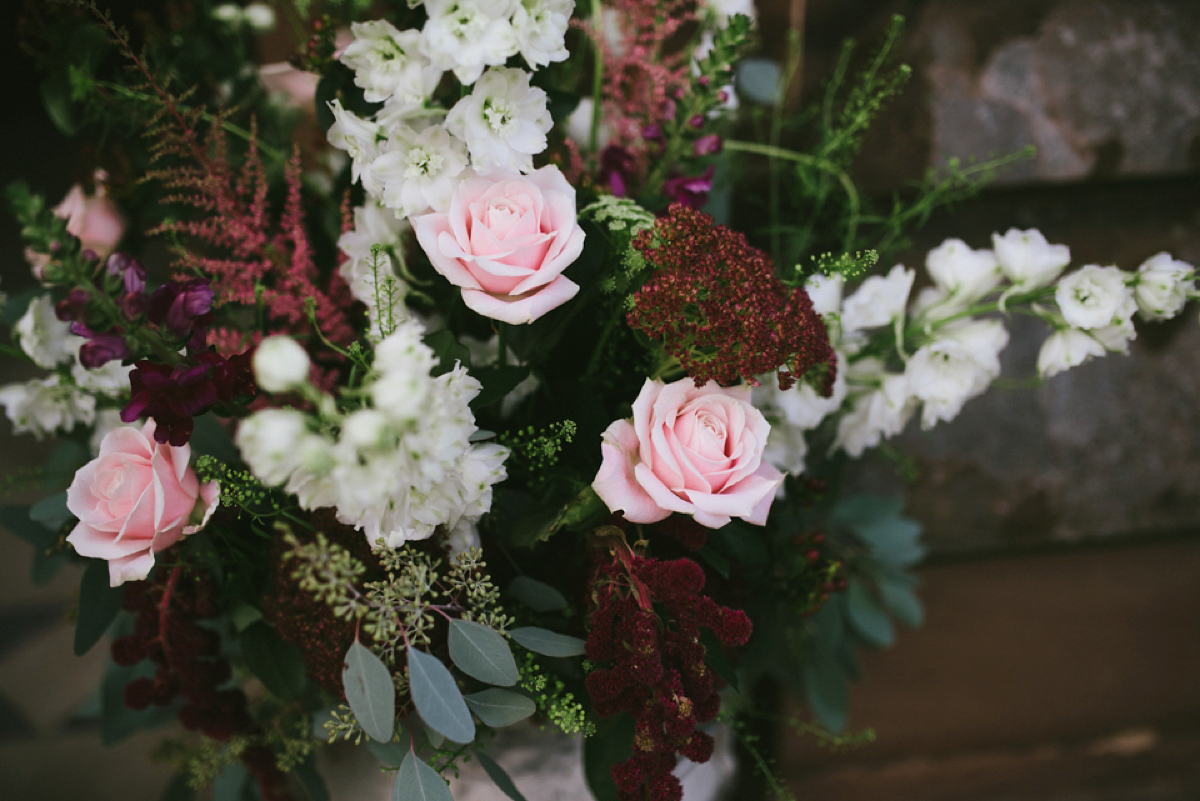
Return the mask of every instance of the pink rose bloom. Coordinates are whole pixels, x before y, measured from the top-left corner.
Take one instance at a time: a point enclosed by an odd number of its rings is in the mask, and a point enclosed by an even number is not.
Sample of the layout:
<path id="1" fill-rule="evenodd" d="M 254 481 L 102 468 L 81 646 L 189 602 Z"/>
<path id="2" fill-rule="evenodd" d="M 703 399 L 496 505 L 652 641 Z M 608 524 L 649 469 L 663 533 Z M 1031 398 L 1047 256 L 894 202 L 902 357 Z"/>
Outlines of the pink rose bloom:
<path id="1" fill-rule="evenodd" d="M 621 511 L 627 520 L 637 523 L 654 523 L 676 512 L 693 515 L 697 523 L 717 529 L 736 517 L 758 525 L 765 524 L 772 499 L 784 475 L 761 458 L 769 432 L 769 424 L 751 404 L 749 386 L 722 388 L 712 380 L 698 389 L 690 377 L 669 384 L 648 378 L 634 403 L 632 420 L 617 420 L 604 432 L 602 445 L 603 463 L 591 486 L 612 512 Z"/>
<path id="2" fill-rule="evenodd" d="M 466 305 L 481 315 L 513 324 L 529 323 L 572 298 L 580 287 L 561 274 L 581 254 L 585 235 L 576 220 L 575 191 L 556 166 L 547 166 L 527 175 L 496 173 L 486 178 L 471 176 L 458 183 L 448 213 L 428 213 L 411 219 L 417 238 L 436 270 L 461 290 Z"/>
<path id="3" fill-rule="evenodd" d="M 96 194 L 86 196 L 79 184 L 72 186 L 65 198 L 54 210 L 55 215 L 67 220 L 67 232 L 80 239 L 83 249 L 90 249 L 103 259 L 113 251 L 123 236 L 125 221 L 116 203 L 108 198 L 104 184 L 105 174 L 101 171 L 96 174 Z"/>
<path id="4" fill-rule="evenodd" d="M 67 539 L 80 555 L 108 560 L 111 586 L 145 578 L 153 567 L 156 553 L 206 525 L 219 500 L 219 485 L 215 480 L 202 486 L 189 465 L 190 445 L 176 447 L 154 442 L 154 421 L 150 421 L 141 429 L 119 426 L 103 438 L 98 457 L 79 470 L 67 492 L 67 507 L 80 521 Z"/>

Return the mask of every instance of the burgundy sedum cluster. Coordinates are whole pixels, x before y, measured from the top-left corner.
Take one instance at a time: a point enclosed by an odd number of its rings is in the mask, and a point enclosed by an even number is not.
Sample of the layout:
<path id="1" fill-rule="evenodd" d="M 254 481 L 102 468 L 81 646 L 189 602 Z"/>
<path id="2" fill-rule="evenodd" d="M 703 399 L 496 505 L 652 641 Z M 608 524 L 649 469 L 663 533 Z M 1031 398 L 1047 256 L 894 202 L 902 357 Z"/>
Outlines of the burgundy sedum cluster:
<path id="1" fill-rule="evenodd" d="M 829 365 L 823 377 L 825 394 L 831 392 L 837 363 L 824 324 L 803 287 L 787 287 L 776 276 L 767 255 L 748 244 L 741 233 L 715 223 L 709 215 L 675 203 L 653 227 L 636 236 L 633 245 L 655 269 L 633 298 L 633 307 L 626 317 L 630 326 L 661 342 L 699 387 L 711 379 L 727 387 L 740 380 L 757 385 L 756 376 L 778 370 L 779 387 L 786 389 L 813 366 Z"/>
<path id="2" fill-rule="evenodd" d="M 744 645 L 751 633 L 751 622 L 744 612 L 721 606 L 701 593 L 706 579 L 702 568 L 691 559 L 661 560 L 637 556 L 621 540 L 613 549 L 611 558 L 599 550 L 591 585 L 593 611 L 586 647 L 587 659 L 602 666 L 587 675 L 586 685 L 597 713 L 606 716 L 628 711 L 634 718 L 636 727 L 632 757 L 611 768 L 620 801 L 680 801 L 683 787 L 673 773 L 678 753 L 695 762 L 707 762 L 715 747 L 712 737 L 696 727 L 715 718 L 721 705 L 718 691 L 724 682 L 705 664 L 706 648 L 699 642 L 700 626 L 710 628 L 724 646 Z M 655 610 L 656 605 L 665 612 L 662 618 Z"/>

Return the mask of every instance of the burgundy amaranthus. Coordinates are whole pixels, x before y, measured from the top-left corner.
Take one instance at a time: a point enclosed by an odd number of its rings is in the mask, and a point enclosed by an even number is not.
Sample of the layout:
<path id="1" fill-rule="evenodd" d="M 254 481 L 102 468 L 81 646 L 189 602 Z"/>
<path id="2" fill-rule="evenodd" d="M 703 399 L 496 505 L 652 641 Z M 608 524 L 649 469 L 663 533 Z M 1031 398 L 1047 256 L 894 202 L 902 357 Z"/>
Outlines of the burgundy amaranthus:
<path id="1" fill-rule="evenodd" d="M 683 789 L 673 773 L 678 753 L 699 764 L 712 756 L 714 741 L 697 726 L 714 719 L 719 711 L 721 679 L 705 664 L 706 648 L 699 642 L 700 626 L 710 628 L 724 646 L 744 645 L 751 633 L 751 622 L 744 612 L 724 607 L 700 593 L 706 580 L 702 568 L 691 559 L 660 560 L 636 555 L 621 539 L 608 552 L 598 551 L 591 585 L 592 620 L 586 646 L 587 659 L 602 666 L 586 676 L 586 685 L 598 714 L 606 716 L 628 711 L 634 718 L 636 727 L 632 757 L 611 768 L 620 801 L 680 801 Z M 661 618 L 654 608 L 657 603 L 665 613 Z"/>
<path id="2" fill-rule="evenodd" d="M 741 233 L 715 223 L 709 215 L 675 203 L 653 228 L 641 232 L 632 244 L 655 269 L 632 298 L 633 307 L 626 317 L 629 325 L 662 342 L 665 349 L 700 386 L 712 379 L 727 387 L 740 379 L 756 385 L 758 375 L 778 370 L 779 387 L 786 390 L 811 367 L 829 365 L 824 377 L 826 395 L 831 390 L 837 367 L 824 324 L 803 287 L 787 287 L 776 276 L 767 255 L 748 244 Z"/>

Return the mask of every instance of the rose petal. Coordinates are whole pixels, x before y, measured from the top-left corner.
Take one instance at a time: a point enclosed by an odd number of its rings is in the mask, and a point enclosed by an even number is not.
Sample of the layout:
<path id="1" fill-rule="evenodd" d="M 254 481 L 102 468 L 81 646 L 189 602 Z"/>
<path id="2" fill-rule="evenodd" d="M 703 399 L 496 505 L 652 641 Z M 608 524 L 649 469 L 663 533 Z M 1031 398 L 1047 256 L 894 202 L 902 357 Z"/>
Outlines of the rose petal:
<path id="1" fill-rule="evenodd" d="M 670 511 L 691 514 L 695 511 L 694 506 L 668 489 L 644 463 L 634 465 L 634 473 L 637 481 L 659 507 Z"/>
<path id="2" fill-rule="evenodd" d="M 147 577 L 155 562 L 154 554 L 148 549 L 143 553 L 109 561 L 110 586 L 115 587 L 131 580 L 142 580 Z"/>
<path id="3" fill-rule="evenodd" d="M 666 518 L 671 513 L 657 505 L 635 478 L 633 464 L 637 458 L 638 446 L 636 435 L 632 426 L 626 420 L 617 420 L 604 431 L 601 447 L 602 464 L 592 484 L 593 489 L 611 511 L 622 512 L 626 520 L 636 523 L 653 523 Z"/>
<path id="4" fill-rule="evenodd" d="M 531 322 L 571 299 L 579 290 L 579 286 L 565 277 L 560 276 L 536 293 L 523 296 L 496 296 L 478 290 L 462 288 L 462 297 L 467 306 L 481 315 L 512 324 L 522 324 Z"/>
<path id="5" fill-rule="evenodd" d="M 148 541 L 140 541 L 135 539 L 119 540 L 115 538 L 113 533 L 99 530 L 81 521 L 76 526 L 66 539 L 79 555 L 92 558 L 108 559 L 122 558 L 149 548 Z"/>

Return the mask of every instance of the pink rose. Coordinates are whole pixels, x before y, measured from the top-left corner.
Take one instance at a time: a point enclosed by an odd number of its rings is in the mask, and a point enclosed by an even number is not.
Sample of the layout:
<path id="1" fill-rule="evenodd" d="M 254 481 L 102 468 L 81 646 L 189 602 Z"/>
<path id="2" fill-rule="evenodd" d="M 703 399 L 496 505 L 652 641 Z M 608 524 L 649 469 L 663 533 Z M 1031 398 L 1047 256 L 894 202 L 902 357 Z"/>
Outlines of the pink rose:
<path id="1" fill-rule="evenodd" d="M 67 492 L 67 507 L 80 521 L 67 539 L 80 555 L 108 560 L 111 586 L 146 578 L 154 564 L 155 554 L 204 526 L 218 503 L 219 485 L 215 480 L 202 486 L 189 466 L 190 446 L 172 446 L 154 442 L 154 421 L 150 421 L 141 429 L 119 426 L 103 438 L 98 457 L 79 470 Z"/>
<path id="2" fill-rule="evenodd" d="M 54 210 L 55 215 L 67 220 L 67 232 L 80 239 L 83 249 L 90 249 L 103 258 L 110 254 L 122 238 L 125 226 L 124 218 L 115 202 L 108 198 L 104 182 L 106 175 L 101 171 L 96 173 L 96 194 L 87 196 L 79 184 L 72 186 L 65 198 Z"/>
<path id="3" fill-rule="evenodd" d="M 584 233 L 576 221 L 575 192 L 557 167 L 547 166 L 527 175 L 496 173 L 486 178 L 471 176 L 458 183 L 448 213 L 428 213 L 411 219 L 417 238 L 436 270 L 461 290 L 466 305 L 481 315 L 513 324 L 529 323 L 573 297 L 580 287 L 561 274 L 582 252 Z"/>
<path id="4" fill-rule="evenodd" d="M 770 426 L 750 401 L 750 387 L 722 388 L 712 380 L 699 389 L 689 377 L 669 384 L 647 379 L 633 406 L 633 419 L 613 422 L 604 433 L 602 445 L 603 462 L 592 486 L 611 511 L 622 511 L 627 520 L 637 523 L 659 522 L 673 512 L 693 515 L 697 523 L 713 528 L 724 526 L 735 516 L 755 524 L 764 525 L 776 490 L 784 475 L 761 459 Z"/>

